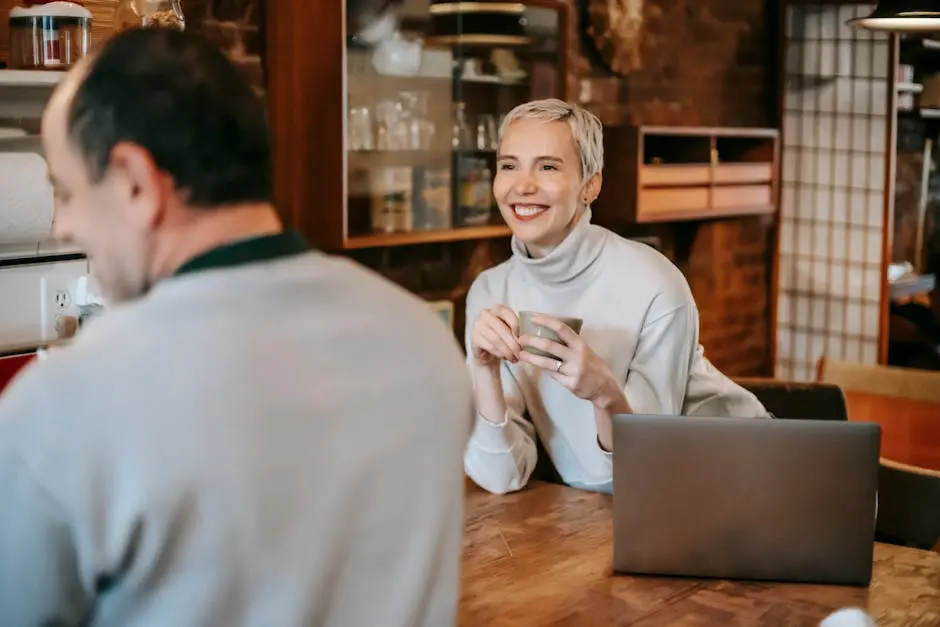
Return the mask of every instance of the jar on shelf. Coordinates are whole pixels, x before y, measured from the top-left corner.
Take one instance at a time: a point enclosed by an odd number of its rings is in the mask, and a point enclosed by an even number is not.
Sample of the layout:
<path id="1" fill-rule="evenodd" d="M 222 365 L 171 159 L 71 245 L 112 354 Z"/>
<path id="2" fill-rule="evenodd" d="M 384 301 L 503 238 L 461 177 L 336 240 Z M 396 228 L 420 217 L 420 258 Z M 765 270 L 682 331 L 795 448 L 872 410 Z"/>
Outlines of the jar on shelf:
<path id="1" fill-rule="evenodd" d="M 413 197 L 413 167 L 378 167 L 371 171 L 371 193 L 372 197 L 371 216 L 372 231 L 383 233 L 403 232 L 412 231 L 414 226 Z"/>
<path id="2" fill-rule="evenodd" d="M 90 47 L 92 13 L 79 1 L 38 2 L 34 0 L 23 6 L 13 8 L 9 15 L 10 37 L 10 68 L 24 70 L 66 70 L 87 54 Z"/>
<path id="3" fill-rule="evenodd" d="M 491 220 L 492 208 L 492 174 L 485 159 L 463 155 L 458 160 L 459 200 L 457 216 L 457 227 L 486 225 Z"/>
<path id="4" fill-rule="evenodd" d="M 113 14 L 113 27 L 116 32 L 138 27 L 159 27 L 185 30 L 185 20 L 180 0 L 119 0 Z"/>

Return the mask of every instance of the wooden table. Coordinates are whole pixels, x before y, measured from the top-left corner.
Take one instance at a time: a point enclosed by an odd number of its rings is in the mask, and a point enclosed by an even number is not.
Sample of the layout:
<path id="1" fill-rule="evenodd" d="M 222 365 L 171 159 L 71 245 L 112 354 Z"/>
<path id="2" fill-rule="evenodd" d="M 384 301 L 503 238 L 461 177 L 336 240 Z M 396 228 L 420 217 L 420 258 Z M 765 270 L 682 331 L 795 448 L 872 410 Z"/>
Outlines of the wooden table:
<path id="1" fill-rule="evenodd" d="M 876 618 L 879 627 L 917 627 L 940 626 L 940 554 L 888 545 L 876 545 L 873 583 L 867 588 L 790 584 L 767 584 L 679 578 L 619 576 L 612 573 L 611 497 L 550 484 L 536 484 L 519 493 L 498 496 L 468 486 L 460 619 L 461 627 L 608 626 L 617 625 L 662 626 L 759 625 L 814 626 L 834 610 L 850 606 L 863 607 Z"/>

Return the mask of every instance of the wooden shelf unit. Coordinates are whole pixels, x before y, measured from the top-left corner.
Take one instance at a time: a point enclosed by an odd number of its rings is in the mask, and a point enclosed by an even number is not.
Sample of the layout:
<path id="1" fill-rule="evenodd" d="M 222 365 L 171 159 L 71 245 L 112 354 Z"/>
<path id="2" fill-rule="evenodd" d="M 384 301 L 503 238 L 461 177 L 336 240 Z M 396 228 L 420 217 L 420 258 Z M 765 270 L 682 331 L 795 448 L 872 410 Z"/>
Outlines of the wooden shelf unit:
<path id="1" fill-rule="evenodd" d="M 710 219 L 776 213 L 779 164 L 778 130 L 773 129 L 640 126 L 624 126 L 605 129 L 605 166 L 603 190 L 594 205 L 594 213 L 607 223 L 644 223 Z"/>
<path id="2" fill-rule="evenodd" d="M 406 232 L 378 233 L 349 237 L 345 240 L 343 248 L 347 250 L 359 250 L 369 248 L 464 241 L 471 240 L 493 239 L 503 237 L 510 237 L 511 231 L 505 223 L 492 225 L 457 227 L 447 229 L 423 231 L 419 230 Z"/>
<path id="3" fill-rule="evenodd" d="M 41 116 L 45 105 L 54 88 L 61 80 L 65 76 L 65 72 L 51 71 L 7 70 L 3 68 L 0 72 L 0 119 L 9 120 L 38 120 Z"/>
<path id="4" fill-rule="evenodd" d="M 9 88 L 19 88 L 38 87 L 51 88 L 58 84 L 67 72 L 53 71 L 11 70 L 0 70 L 0 87 Z"/>
<path id="5" fill-rule="evenodd" d="M 467 147 L 475 147 L 481 122 L 486 131 L 514 106 L 528 100 L 552 96 L 565 99 L 568 88 L 567 51 L 572 49 L 571 4 L 562 0 L 522 0 L 523 16 L 532 42 L 509 51 L 526 75 L 502 72 L 491 56 L 499 46 L 445 46 L 428 41 L 431 0 L 420 0 L 401 9 L 404 38 L 423 37 L 420 68 L 413 76 L 385 73 L 375 64 L 375 49 L 361 46 L 348 38 L 344 1 L 331 4 L 328 10 L 311 2 L 266 1 L 262 25 L 266 43 L 264 59 L 275 167 L 275 199 L 285 221 L 323 250 L 351 256 L 385 273 L 381 253 L 395 251 L 395 262 L 419 274 L 425 257 L 450 258 L 455 281 L 466 281 L 462 273 L 472 257 L 489 260 L 491 245 L 510 234 L 492 203 L 489 216 L 483 216 L 481 191 L 472 191 L 474 180 L 495 175 L 495 152 L 487 141 L 487 150 L 454 150 L 454 102 L 465 103 Z M 432 124 L 433 133 L 423 124 L 415 142 L 413 128 L 408 126 L 407 150 L 379 150 L 381 133 L 399 133 L 396 120 L 414 101 L 419 119 Z M 389 225 L 375 219 L 385 201 L 402 217 L 393 233 L 384 232 Z M 363 128 L 372 128 L 372 142 L 359 142 Z M 446 213 L 444 195 L 449 194 L 450 219 L 437 219 Z M 399 207 L 411 205 L 415 224 L 409 227 L 408 211 Z M 397 101 L 403 111 L 392 112 Z"/>

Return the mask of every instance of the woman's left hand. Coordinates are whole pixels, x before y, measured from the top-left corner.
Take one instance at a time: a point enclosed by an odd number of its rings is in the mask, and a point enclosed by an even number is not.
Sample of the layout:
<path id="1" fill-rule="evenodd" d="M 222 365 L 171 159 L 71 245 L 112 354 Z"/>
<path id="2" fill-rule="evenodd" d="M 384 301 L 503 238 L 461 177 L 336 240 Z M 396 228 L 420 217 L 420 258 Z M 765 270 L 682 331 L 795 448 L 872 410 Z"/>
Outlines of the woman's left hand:
<path id="1" fill-rule="evenodd" d="M 590 401 L 601 410 L 626 405 L 626 400 L 621 387 L 606 362 L 589 347 L 582 337 L 565 324 L 552 318 L 538 316 L 533 318 L 533 323 L 553 330 L 564 344 L 547 339 L 526 335 L 520 336 L 519 343 L 524 347 L 519 360 L 544 370 L 561 385 L 580 398 Z M 525 349 L 530 347 L 557 356 L 559 360 L 534 354 Z"/>

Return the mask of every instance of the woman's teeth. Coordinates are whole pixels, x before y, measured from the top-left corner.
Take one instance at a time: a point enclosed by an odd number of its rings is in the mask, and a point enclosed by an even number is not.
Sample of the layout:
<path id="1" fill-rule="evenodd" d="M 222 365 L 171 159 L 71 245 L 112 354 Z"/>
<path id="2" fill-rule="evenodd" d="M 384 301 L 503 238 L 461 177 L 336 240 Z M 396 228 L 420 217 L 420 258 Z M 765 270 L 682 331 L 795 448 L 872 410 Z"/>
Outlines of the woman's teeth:
<path id="1" fill-rule="evenodd" d="M 547 210 L 547 207 L 535 205 L 513 205 L 513 212 L 520 217 L 533 217 L 542 213 Z"/>

